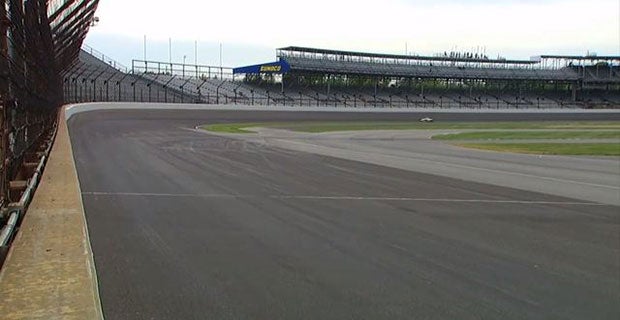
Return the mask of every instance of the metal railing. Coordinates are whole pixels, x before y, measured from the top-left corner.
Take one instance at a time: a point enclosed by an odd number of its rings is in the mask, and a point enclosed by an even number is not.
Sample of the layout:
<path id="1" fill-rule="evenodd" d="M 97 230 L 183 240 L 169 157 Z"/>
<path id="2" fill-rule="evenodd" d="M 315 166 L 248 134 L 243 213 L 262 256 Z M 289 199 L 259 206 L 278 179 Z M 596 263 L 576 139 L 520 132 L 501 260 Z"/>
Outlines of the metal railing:
<path id="1" fill-rule="evenodd" d="M 126 73 L 130 72 L 130 69 L 112 58 L 108 56 L 93 48 L 86 44 L 82 44 L 82 50 L 83 50 L 91 55 L 96 58 L 114 68 L 124 73 Z"/>
<path id="2" fill-rule="evenodd" d="M 232 68 L 203 65 L 176 63 L 161 62 L 157 61 L 132 60 L 131 72 L 134 74 L 151 74 L 156 75 L 160 74 L 165 75 L 175 75 L 183 77 L 190 77 L 210 79 L 233 80 L 233 73 Z"/>
<path id="3" fill-rule="evenodd" d="M 63 101 L 63 94 L 58 58 L 63 55 L 56 50 L 50 23 L 47 18 L 48 12 L 47 1 L 0 0 L 0 191 L 0 226 L 14 227 L 20 220 L 15 218 L 15 208 L 21 213 L 29 203 L 21 199 L 29 200 L 37 181 L 37 173 L 41 171 L 45 153 L 49 150 L 57 119 L 57 112 Z M 0 245 L 0 263 L 12 233 L 3 228 L 2 245 Z"/>

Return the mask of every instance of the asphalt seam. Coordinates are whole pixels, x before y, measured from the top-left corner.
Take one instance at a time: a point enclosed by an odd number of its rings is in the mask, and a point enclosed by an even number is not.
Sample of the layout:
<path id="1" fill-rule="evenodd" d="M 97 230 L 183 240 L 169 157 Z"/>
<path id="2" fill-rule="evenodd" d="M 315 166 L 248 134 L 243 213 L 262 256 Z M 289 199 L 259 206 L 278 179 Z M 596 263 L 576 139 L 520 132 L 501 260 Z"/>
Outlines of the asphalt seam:
<path id="1" fill-rule="evenodd" d="M 539 204 L 562 205 L 608 206 L 612 205 L 598 203 L 588 202 L 554 201 L 516 200 L 477 199 L 461 199 L 439 198 L 394 197 L 366 196 L 324 196 L 302 195 L 258 195 L 236 194 L 186 194 L 164 193 L 148 193 L 126 192 L 81 192 L 85 196 L 106 196 L 129 197 L 174 197 L 197 198 L 243 199 L 258 198 L 283 199 L 288 199 L 331 200 L 347 200 L 370 201 L 389 201 L 412 202 L 451 202 L 474 203 L 495 203 L 518 204 Z"/>

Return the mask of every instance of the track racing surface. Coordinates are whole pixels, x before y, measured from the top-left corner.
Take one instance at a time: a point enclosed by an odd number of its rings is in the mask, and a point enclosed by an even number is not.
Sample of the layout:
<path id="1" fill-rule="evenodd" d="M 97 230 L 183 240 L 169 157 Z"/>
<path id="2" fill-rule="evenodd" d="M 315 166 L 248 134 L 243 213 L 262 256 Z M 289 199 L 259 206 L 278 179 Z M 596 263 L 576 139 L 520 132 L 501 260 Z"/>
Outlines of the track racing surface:
<path id="1" fill-rule="evenodd" d="M 318 120 L 403 120 L 420 118 L 420 113 L 392 114 L 296 112 L 263 112 L 152 110 L 110 110 L 79 113 L 70 119 L 69 126 L 96 267 L 105 319 L 615 319 L 620 313 L 620 210 L 616 205 L 491 184 L 302 151 L 193 130 L 204 123 Z M 545 115 L 509 115 L 441 114 L 432 116 L 438 120 L 501 120 L 519 118 L 537 120 Z M 571 115 L 555 114 L 549 118 L 570 119 Z"/>

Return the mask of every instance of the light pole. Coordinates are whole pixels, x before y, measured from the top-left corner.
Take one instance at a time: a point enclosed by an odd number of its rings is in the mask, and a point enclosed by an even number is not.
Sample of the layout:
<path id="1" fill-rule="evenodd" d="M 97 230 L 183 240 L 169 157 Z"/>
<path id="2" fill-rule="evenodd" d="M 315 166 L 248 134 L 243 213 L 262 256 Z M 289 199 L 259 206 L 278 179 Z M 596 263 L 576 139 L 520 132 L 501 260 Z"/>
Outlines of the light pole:
<path id="1" fill-rule="evenodd" d="M 148 36 L 144 35 L 143 47 L 144 53 L 144 59 L 146 63 L 147 57 L 147 37 Z"/>
<path id="2" fill-rule="evenodd" d="M 182 74 L 183 78 L 185 78 L 185 65 L 187 56 L 185 54 L 183 57 L 183 61 Z"/>
<path id="3" fill-rule="evenodd" d="M 196 39 L 194 49 L 195 52 L 194 53 L 195 57 L 194 62 L 195 62 L 196 78 L 200 77 L 199 76 L 198 67 L 198 42 Z"/>

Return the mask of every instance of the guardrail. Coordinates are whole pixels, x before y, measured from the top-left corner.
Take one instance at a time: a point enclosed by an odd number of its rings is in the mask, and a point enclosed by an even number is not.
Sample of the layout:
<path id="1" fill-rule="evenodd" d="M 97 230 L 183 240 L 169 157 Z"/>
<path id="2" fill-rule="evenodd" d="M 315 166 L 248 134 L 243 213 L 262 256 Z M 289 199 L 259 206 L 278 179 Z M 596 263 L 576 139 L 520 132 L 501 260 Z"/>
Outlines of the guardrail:
<path id="1" fill-rule="evenodd" d="M 31 202 L 37 187 L 41 179 L 45 165 L 49 156 L 56 135 L 56 131 L 54 130 L 52 135 L 44 142 L 45 147 L 41 154 L 39 161 L 31 176 L 26 182 L 26 186 L 21 195 L 19 201 L 13 203 L 9 203 L 0 213 L 0 220 L 5 220 L 6 222 L 4 226 L 0 231 L 0 268 L 1 268 L 11 243 L 26 212 L 28 207 Z"/>

